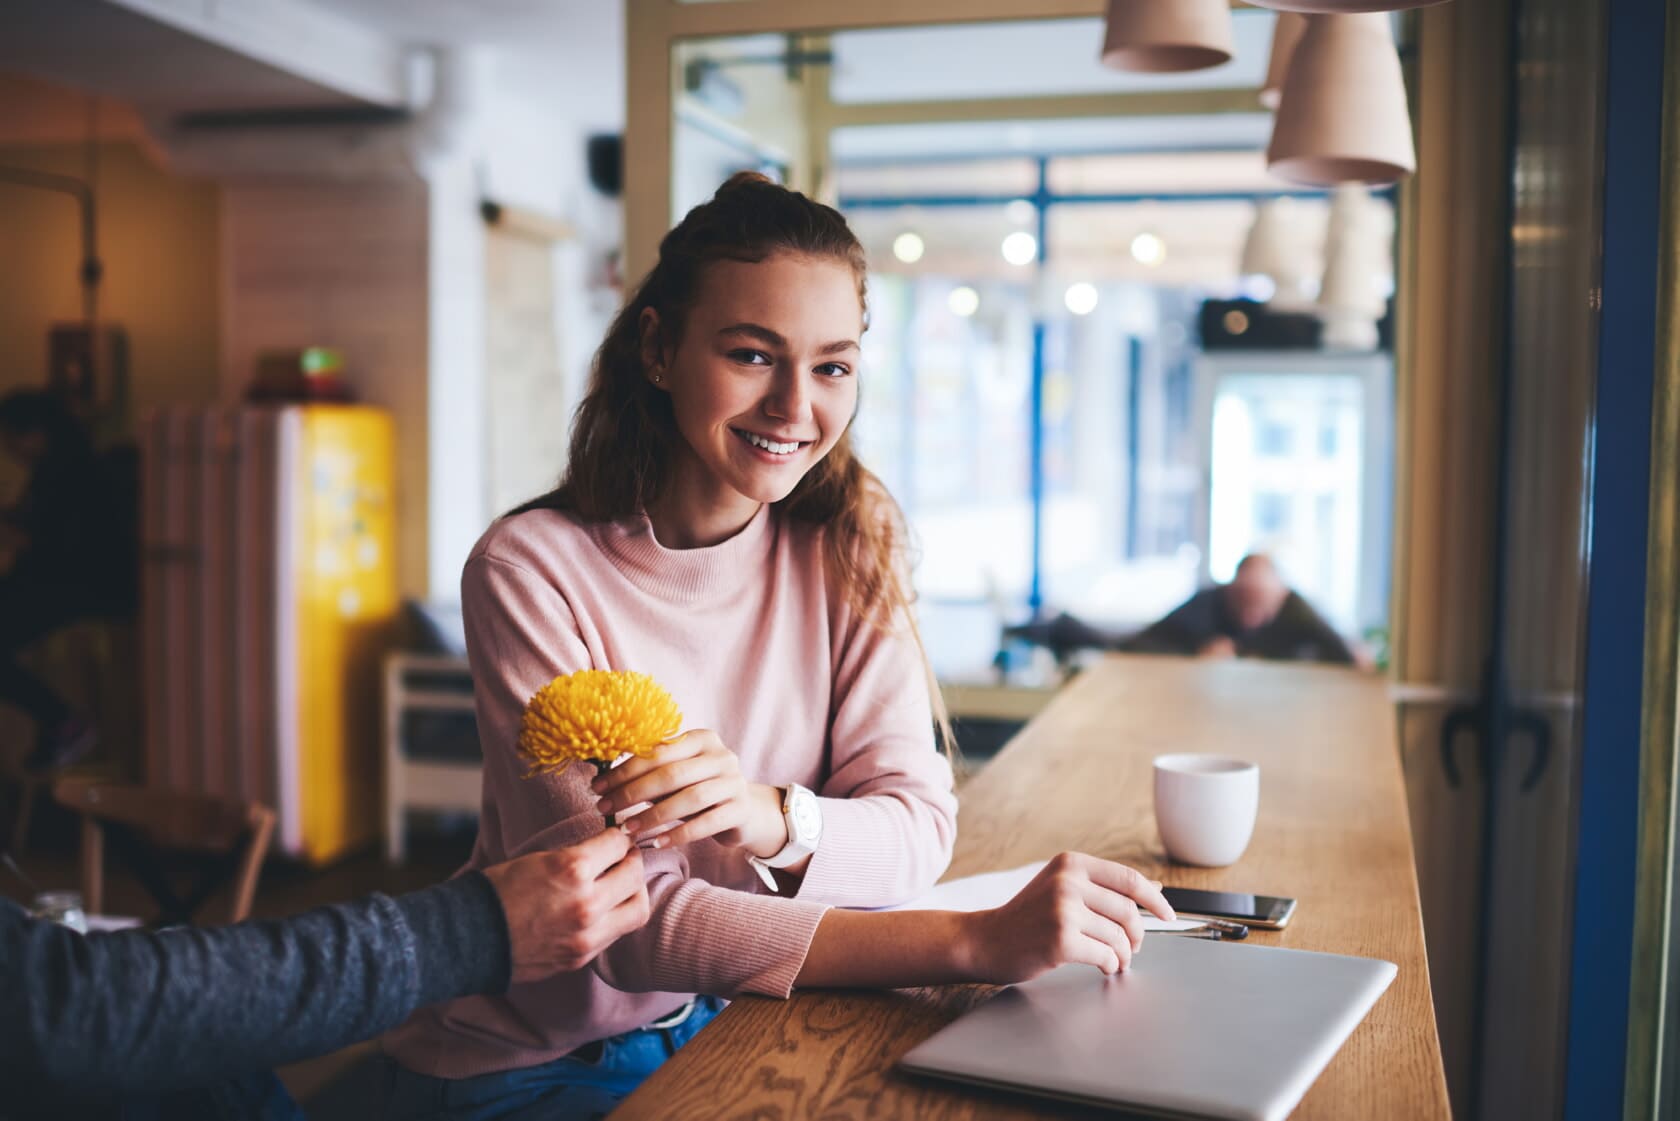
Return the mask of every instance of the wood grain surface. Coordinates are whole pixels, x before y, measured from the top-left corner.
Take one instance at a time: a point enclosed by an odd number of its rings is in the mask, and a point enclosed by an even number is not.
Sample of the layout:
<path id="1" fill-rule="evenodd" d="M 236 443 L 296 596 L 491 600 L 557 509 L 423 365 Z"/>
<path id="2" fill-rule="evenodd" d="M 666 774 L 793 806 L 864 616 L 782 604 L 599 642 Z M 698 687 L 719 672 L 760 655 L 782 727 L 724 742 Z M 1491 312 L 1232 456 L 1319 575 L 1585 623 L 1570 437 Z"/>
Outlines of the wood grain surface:
<path id="1" fill-rule="evenodd" d="M 1079 676 L 962 790 L 957 849 L 948 877 L 1005 869 L 1073 848 L 1130 864 L 1171 884 L 1298 897 L 1298 914 L 1285 932 L 1254 931 L 1249 942 L 1382 958 L 1398 964 L 1399 976 L 1303 1099 L 1296 1118 L 1424 1119 L 1448 1116 L 1392 710 L 1383 680 L 1343 669 L 1116 656 Z M 615 1121 L 678 1118 L 783 1119 L 906 1118 L 959 1120 L 1108 1116 L 1096 1110 L 914 1078 L 894 1069 L 899 1056 L 989 994 L 983 986 L 955 986 L 892 992 L 802 992 L 785 1002 L 751 997 L 736 1001 L 613 1113 Z M 1213 751 L 1251 759 L 1261 766 L 1260 815 L 1254 837 L 1242 861 L 1221 870 L 1171 865 L 1160 847 L 1151 807 L 1153 756 L 1176 751 Z"/>

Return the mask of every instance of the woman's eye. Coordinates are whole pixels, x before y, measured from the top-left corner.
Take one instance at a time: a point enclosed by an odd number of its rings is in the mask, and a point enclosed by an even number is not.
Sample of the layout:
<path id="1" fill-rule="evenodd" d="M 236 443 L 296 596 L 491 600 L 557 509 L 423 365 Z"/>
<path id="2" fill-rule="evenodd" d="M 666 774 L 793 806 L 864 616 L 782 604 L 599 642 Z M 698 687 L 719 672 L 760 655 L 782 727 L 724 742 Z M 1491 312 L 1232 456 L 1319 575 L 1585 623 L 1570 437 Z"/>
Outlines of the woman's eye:
<path id="1" fill-rule="evenodd" d="M 768 365 L 771 361 L 768 355 L 761 351 L 746 349 L 739 349 L 729 352 L 729 357 L 735 361 L 755 365 Z"/>
<path id="2" fill-rule="evenodd" d="M 851 373 L 850 368 L 840 363 L 827 363 L 816 367 L 815 372 L 825 377 L 845 377 Z"/>

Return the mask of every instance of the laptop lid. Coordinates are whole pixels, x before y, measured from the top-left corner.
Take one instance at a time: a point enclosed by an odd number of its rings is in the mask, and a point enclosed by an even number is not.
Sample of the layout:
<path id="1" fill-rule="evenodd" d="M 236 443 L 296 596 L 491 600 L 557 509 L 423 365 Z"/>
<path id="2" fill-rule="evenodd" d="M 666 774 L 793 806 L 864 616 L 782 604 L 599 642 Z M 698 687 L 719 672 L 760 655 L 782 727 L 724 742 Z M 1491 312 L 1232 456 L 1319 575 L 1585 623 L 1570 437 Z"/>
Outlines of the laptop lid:
<path id="1" fill-rule="evenodd" d="M 1380 960 L 1167 936 L 1148 937 L 1128 972 L 1110 978 L 1087 966 L 1068 965 L 1005 991 L 912 1049 L 900 1062 L 911 1072 L 1169 1117 L 1278 1121 L 1286 1116 L 1397 974 L 1395 964 Z"/>

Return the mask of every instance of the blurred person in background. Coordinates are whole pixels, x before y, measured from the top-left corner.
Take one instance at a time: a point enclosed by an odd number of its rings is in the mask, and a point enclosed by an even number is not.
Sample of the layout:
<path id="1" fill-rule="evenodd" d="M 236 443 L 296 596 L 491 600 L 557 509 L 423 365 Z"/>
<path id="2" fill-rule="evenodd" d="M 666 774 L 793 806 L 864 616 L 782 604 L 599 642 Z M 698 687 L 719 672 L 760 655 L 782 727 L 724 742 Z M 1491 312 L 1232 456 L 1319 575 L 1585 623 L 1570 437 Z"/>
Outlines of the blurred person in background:
<path id="1" fill-rule="evenodd" d="M 1137 653 L 1175 654 L 1208 659 L 1242 657 L 1364 666 L 1368 663 L 1306 600 L 1286 584 L 1269 556 L 1257 553 L 1242 558 L 1231 581 L 1202 589 L 1166 616 L 1137 633 L 1123 637 L 1064 613 L 1051 619 L 1008 628 L 1005 634 L 1048 646 L 1060 659 L 1079 648 L 1111 649 Z"/>

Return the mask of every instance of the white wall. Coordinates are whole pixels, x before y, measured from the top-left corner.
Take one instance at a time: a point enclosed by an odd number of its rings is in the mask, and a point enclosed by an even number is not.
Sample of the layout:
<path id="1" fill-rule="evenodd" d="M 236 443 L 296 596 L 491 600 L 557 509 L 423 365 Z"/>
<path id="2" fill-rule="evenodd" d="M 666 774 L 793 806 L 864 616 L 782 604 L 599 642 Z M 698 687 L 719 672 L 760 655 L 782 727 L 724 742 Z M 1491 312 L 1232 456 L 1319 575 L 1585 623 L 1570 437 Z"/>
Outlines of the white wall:
<path id="1" fill-rule="evenodd" d="M 590 133 L 619 131 L 624 117 L 622 21 L 614 15 L 560 46 L 481 48 L 473 67 L 472 110 L 452 153 L 427 167 L 430 196 L 430 486 L 428 550 L 431 595 L 442 600 L 457 598 L 459 571 L 473 543 L 500 511 L 492 498 L 486 440 L 491 380 L 484 329 L 486 262 L 484 228 L 478 210 L 481 193 L 496 201 L 561 219 L 575 231 L 554 249 L 557 370 L 565 382 L 555 426 L 566 429 L 587 377 L 590 360 L 617 305 L 618 294 L 601 286 L 608 255 L 617 251 L 622 230 L 621 207 L 589 186 L 585 144 Z M 564 464 L 557 454 L 552 463 L 531 467 L 533 475 L 556 480 Z"/>

